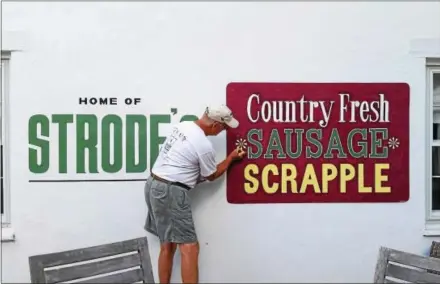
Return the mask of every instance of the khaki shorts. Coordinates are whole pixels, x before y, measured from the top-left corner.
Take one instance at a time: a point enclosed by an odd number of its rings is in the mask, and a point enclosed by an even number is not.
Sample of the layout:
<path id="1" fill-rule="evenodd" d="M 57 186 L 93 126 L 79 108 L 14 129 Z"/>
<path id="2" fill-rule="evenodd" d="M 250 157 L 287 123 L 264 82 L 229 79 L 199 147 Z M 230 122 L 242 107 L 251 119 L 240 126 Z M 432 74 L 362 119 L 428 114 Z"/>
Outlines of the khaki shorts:
<path id="1" fill-rule="evenodd" d="M 170 243 L 192 243 L 197 242 L 197 238 L 188 194 L 188 190 L 179 186 L 165 183 L 149 177 L 145 186 L 145 198 L 148 209 L 148 215 L 145 224 L 144 229 L 159 238 L 161 243 L 169 242 Z"/>

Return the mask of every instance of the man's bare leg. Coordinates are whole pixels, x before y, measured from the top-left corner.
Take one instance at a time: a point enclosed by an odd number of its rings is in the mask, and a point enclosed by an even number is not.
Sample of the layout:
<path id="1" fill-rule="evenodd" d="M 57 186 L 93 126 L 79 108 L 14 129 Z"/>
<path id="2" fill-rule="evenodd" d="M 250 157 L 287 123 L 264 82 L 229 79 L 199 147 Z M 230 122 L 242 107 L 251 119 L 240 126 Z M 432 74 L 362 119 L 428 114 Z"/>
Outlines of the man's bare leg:
<path id="1" fill-rule="evenodd" d="M 159 278 L 159 282 L 165 284 L 170 282 L 172 271 L 174 255 L 175 252 L 177 247 L 177 244 L 173 243 L 162 243 L 160 249 L 159 259 L 158 262 Z"/>
<path id="2" fill-rule="evenodd" d="M 179 248 L 181 253 L 181 269 L 182 281 L 184 284 L 191 283 L 191 284 L 198 283 L 198 266 L 199 246 L 198 242 L 194 243 L 179 244 Z"/>

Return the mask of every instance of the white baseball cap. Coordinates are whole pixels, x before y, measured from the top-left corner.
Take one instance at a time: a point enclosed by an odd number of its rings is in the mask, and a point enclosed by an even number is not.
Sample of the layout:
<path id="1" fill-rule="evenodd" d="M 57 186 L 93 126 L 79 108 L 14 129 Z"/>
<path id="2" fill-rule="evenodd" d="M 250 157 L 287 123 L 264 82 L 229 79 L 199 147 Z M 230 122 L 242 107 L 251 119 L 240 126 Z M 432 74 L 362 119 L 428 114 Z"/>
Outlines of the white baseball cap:
<path id="1" fill-rule="evenodd" d="M 226 105 L 219 105 L 221 106 L 211 107 L 207 107 L 205 111 L 206 115 L 213 120 L 219 122 L 226 124 L 228 127 L 232 128 L 236 128 L 239 126 L 239 122 L 233 117 L 232 112 Z"/>

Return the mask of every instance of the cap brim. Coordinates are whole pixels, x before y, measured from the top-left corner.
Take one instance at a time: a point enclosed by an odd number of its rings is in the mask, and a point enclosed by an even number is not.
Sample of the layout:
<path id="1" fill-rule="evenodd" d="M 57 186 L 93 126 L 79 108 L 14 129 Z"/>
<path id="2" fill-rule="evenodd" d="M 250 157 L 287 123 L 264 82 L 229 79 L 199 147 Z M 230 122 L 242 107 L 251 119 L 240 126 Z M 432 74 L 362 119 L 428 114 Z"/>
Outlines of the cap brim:
<path id="1" fill-rule="evenodd" d="M 237 128 L 239 125 L 238 119 L 237 121 L 235 118 L 233 118 L 228 122 L 224 124 L 228 125 L 228 127 L 233 128 Z"/>

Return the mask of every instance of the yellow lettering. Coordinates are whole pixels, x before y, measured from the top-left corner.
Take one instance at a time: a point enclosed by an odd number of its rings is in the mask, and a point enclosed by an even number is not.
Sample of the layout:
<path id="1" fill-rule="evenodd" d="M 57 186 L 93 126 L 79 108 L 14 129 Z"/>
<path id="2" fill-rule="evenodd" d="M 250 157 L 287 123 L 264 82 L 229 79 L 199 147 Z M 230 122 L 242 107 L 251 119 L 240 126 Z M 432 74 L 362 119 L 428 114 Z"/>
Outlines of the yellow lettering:
<path id="1" fill-rule="evenodd" d="M 269 164 L 264 167 L 262 173 L 262 184 L 263 188 L 266 193 L 271 194 L 275 193 L 278 189 L 279 188 L 279 184 L 276 182 L 271 183 L 274 185 L 270 186 L 269 183 L 269 172 L 271 172 L 275 175 L 279 175 L 277 166 L 273 164 Z"/>
<path id="2" fill-rule="evenodd" d="M 388 164 L 375 164 L 375 192 L 378 193 L 390 193 L 391 191 L 391 187 L 387 186 L 383 186 L 382 183 L 388 181 L 388 175 L 384 174 L 382 174 L 382 170 L 386 170 L 389 169 L 390 165 Z"/>
<path id="3" fill-rule="evenodd" d="M 258 179 L 253 176 L 254 175 L 259 173 L 258 165 L 254 164 L 249 164 L 245 167 L 244 172 L 244 179 L 249 182 L 245 182 L 244 187 L 246 193 L 249 194 L 254 194 L 258 191 L 259 183 Z"/>
<path id="4" fill-rule="evenodd" d="M 341 164 L 340 167 L 341 176 L 340 179 L 340 192 L 342 193 L 346 193 L 347 183 L 349 181 L 353 179 L 355 175 L 355 169 L 352 165 L 348 164 Z"/>
<path id="5" fill-rule="evenodd" d="M 337 180 L 339 175 L 339 181 L 340 193 L 347 193 L 347 188 L 348 182 L 353 181 L 356 176 L 359 194 L 374 193 L 391 193 L 391 187 L 385 185 L 389 178 L 387 173 L 383 171 L 390 169 L 390 164 L 374 164 L 374 185 L 365 185 L 365 164 L 352 165 L 347 163 L 343 163 L 338 166 L 330 163 L 323 163 L 321 166 L 322 174 L 319 182 L 313 164 L 307 164 L 301 181 L 297 182 L 298 171 L 295 165 L 290 163 L 286 163 L 279 166 L 272 164 L 267 164 L 262 170 L 259 177 L 260 169 L 256 164 L 247 164 L 244 170 L 244 179 L 245 177 L 244 189 L 247 194 L 255 194 L 261 185 L 263 191 L 268 194 L 275 194 L 280 191 L 281 194 L 298 193 L 305 194 L 309 186 L 313 186 L 313 193 L 328 193 L 330 183 Z"/>
<path id="6" fill-rule="evenodd" d="M 281 190 L 282 193 L 287 193 L 288 183 L 289 181 L 291 184 L 291 192 L 294 193 L 298 193 L 297 190 L 297 184 L 296 180 L 297 172 L 295 165 L 291 164 L 282 164 L 281 169 L 281 179 L 282 183 Z"/>
<path id="7" fill-rule="evenodd" d="M 312 185 L 315 193 L 321 193 L 314 168 L 312 164 L 307 164 L 300 190 L 300 193 L 305 193 L 307 186 Z"/>
<path id="8" fill-rule="evenodd" d="M 337 176 L 338 171 L 337 170 L 336 166 L 332 165 L 334 164 L 329 164 L 325 163 L 322 166 L 322 193 L 328 193 L 328 185 L 330 181 L 334 180 Z"/>
<path id="9" fill-rule="evenodd" d="M 364 178 L 364 164 L 358 164 L 358 192 L 361 193 L 372 193 L 372 187 L 365 186 L 364 183 L 365 183 Z"/>

